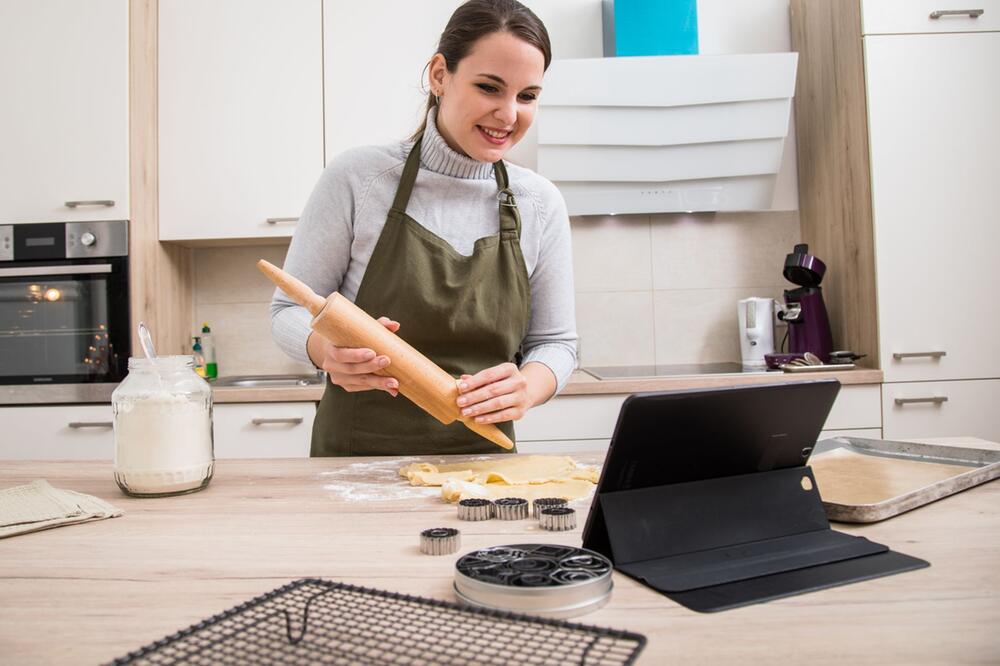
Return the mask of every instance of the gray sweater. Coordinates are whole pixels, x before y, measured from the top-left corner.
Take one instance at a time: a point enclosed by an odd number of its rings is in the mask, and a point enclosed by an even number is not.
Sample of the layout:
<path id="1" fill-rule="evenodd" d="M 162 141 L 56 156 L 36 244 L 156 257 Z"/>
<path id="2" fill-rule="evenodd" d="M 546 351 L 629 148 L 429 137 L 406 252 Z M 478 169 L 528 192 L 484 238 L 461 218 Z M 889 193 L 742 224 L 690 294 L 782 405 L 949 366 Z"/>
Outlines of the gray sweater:
<path id="1" fill-rule="evenodd" d="M 283 267 L 322 296 L 337 291 L 354 301 L 399 183 L 405 158 L 413 144 L 405 142 L 356 148 L 340 154 L 325 168 L 303 211 Z M 562 196 L 552 183 L 530 170 L 507 163 L 510 184 L 517 201 L 522 222 L 520 243 L 530 281 L 531 295 L 529 328 L 523 343 L 524 362 L 539 361 L 551 369 L 561 390 L 576 364 L 576 334 L 569 220 Z M 460 254 L 471 255 L 476 239 L 499 233 L 497 190 L 492 164 L 475 161 L 452 150 L 436 130 L 434 110 L 430 111 L 422 145 L 421 165 L 407 210 L 409 216 L 454 247 Z M 271 306 L 272 335 L 279 346 L 293 359 L 310 364 L 306 348 L 311 315 L 292 301 L 280 290 L 276 290 Z M 374 315 L 393 317 L 391 311 Z"/>

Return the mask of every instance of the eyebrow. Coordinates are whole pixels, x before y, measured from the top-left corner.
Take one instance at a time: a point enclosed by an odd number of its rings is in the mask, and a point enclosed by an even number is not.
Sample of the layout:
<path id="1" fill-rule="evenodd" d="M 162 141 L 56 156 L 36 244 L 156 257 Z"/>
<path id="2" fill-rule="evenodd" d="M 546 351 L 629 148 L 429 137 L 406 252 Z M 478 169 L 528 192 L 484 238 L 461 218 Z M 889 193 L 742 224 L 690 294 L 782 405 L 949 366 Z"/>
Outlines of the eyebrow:
<path id="1" fill-rule="evenodd" d="M 498 83 L 504 86 L 507 86 L 507 83 L 500 77 L 496 75 L 488 73 L 480 73 L 479 76 L 485 77 Z M 542 90 L 541 86 L 533 85 L 534 86 L 529 86 L 524 89 L 525 91 L 530 90 Z"/>

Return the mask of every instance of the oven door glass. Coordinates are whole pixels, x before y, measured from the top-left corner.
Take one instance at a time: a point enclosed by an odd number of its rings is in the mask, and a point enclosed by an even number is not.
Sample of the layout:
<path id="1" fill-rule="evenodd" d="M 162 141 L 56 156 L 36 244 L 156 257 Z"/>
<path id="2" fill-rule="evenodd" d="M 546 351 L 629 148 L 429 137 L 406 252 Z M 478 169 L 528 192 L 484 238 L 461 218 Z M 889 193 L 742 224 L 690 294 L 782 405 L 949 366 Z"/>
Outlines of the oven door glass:
<path id="1" fill-rule="evenodd" d="M 83 263 L 28 262 L 0 269 L 0 384 L 114 382 L 123 379 L 127 367 L 129 318 L 125 259 L 106 259 Z"/>

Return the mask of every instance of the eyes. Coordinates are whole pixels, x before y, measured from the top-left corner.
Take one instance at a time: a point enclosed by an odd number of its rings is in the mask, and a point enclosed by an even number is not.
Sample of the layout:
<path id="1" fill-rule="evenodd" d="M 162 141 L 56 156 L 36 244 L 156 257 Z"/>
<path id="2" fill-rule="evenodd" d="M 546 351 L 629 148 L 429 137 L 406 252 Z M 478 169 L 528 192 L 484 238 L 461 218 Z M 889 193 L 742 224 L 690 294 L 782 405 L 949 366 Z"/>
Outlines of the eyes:
<path id="1" fill-rule="evenodd" d="M 485 93 L 491 95 L 501 93 L 500 89 L 496 86 L 486 83 L 477 83 L 476 86 Z M 526 92 L 518 94 L 518 99 L 524 102 L 529 103 L 535 101 L 538 97 L 537 93 L 531 92 Z"/>

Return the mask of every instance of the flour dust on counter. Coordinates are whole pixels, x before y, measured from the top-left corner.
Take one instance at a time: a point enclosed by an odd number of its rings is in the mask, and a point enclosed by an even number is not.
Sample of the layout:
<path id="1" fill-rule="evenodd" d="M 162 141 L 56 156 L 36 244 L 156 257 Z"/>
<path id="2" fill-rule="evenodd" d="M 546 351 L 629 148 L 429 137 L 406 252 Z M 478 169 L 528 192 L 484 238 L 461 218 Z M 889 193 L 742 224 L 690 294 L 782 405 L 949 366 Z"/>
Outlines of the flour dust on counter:
<path id="1" fill-rule="evenodd" d="M 320 478 L 325 482 L 323 488 L 337 499 L 352 502 L 375 502 L 402 501 L 434 497 L 439 493 L 436 488 L 412 486 L 397 475 L 400 465 L 417 458 L 395 458 L 395 459 L 353 463 L 343 468 L 320 473 Z M 408 508 L 416 510 L 419 506 L 411 503 Z"/>

